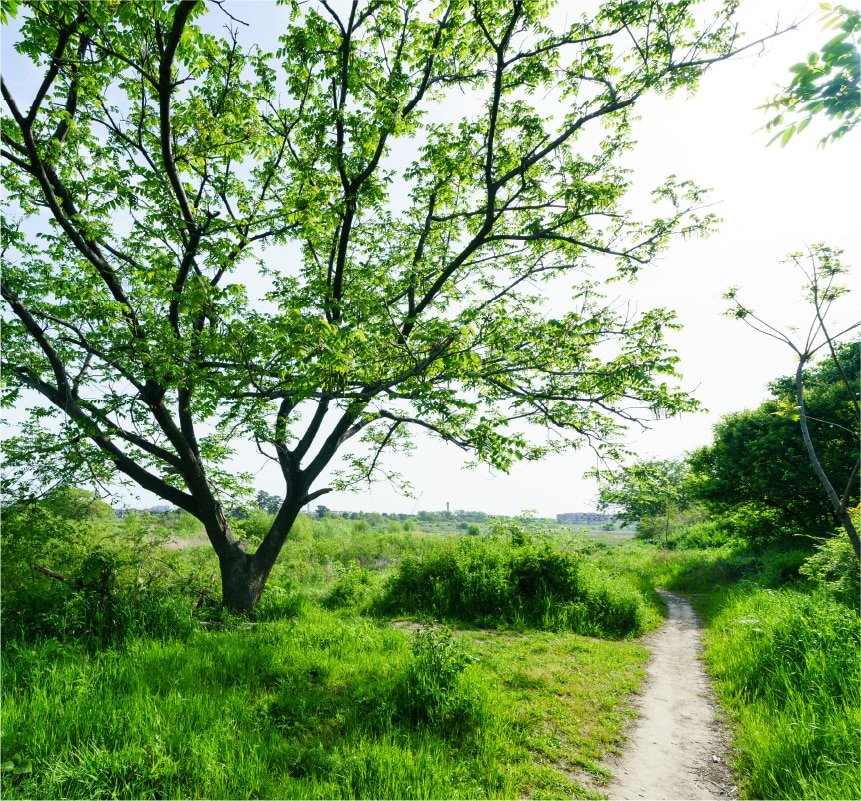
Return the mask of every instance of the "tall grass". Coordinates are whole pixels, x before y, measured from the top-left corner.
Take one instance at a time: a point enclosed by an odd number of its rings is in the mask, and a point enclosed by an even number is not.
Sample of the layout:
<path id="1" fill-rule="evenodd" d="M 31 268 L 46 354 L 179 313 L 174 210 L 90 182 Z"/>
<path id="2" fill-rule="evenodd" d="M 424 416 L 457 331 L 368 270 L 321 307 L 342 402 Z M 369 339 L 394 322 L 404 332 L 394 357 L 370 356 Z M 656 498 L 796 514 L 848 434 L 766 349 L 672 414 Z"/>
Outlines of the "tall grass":
<path id="1" fill-rule="evenodd" d="M 808 595 L 789 589 L 775 590 L 759 589 L 748 593 L 733 592 L 725 598 L 707 633 L 707 660 L 717 680 L 717 689 L 736 719 L 735 749 L 746 795 L 752 798 L 820 799 L 848 799 L 861 797 L 861 773 L 858 768 L 861 751 L 861 625 L 855 612 L 822 594 Z"/>
<path id="2" fill-rule="evenodd" d="M 555 549 L 549 542 L 513 542 L 500 538 L 471 538 L 442 544 L 421 556 L 405 558 L 386 586 L 378 607 L 389 612 L 426 616 L 478 625 L 510 625 L 549 629 L 568 629 L 586 635 L 620 637 L 642 633 L 649 624 L 649 609 L 637 587 L 623 576 L 611 576 L 599 570 L 579 553 Z"/>
<path id="3" fill-rule="evenodd" d="M 498 632 L 476 640 L 439 629 L 411 634 L 343 610 L 331 613 L 306 602 L 294 619 L 193 632 L 186 640 L 127 639 L 121 646 L 97 650 L 51 639 L 7 644 L 3 651 L 3 754 L 16 756 L 30 772 L 2 769 L 3 798 L 439 798 L 586 797 L 574 778 L 573 765 L 595 763 L 619 737 L 625 697 L 637 686 L 646 651 L 635 644 L 585 640 L 572 634 L 543 633 L 538 640 Z M 521 694 L 527 670 L 531 678 L 528 693 Z"/>

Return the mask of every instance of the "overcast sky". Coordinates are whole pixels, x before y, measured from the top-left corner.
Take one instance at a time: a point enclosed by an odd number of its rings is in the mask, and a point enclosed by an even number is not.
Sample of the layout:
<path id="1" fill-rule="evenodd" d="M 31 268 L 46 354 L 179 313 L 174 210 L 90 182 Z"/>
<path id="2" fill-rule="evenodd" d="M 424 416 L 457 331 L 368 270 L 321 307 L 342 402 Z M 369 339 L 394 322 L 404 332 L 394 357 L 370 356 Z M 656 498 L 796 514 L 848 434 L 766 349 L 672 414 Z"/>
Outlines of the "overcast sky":
<path id="1" fill-rule="evenodd" d="M 714 209 L 723 219 L 719 232 L 708 240 L 677 241 L 658 263 L 642 271 L 636 285 L 614 284 L 613 295 L 633 299 L 640 309 L 662 306 L 676 309 L 684 329 L 669 338 L 681 357 L 683 383 L 709 411 L 654 423 L 648 433 L 631 432 L 630 443 L 642 457 L 673 458 L 709 442 L 713 424 L 725 413 L 755 406 L 765 399 L 769 380 L 795 370 L 792 352 L 722 314 L 727 306 L 721 295 L 731 286 L 741 286 L 740 296 L 775 324 L 804 325 L 811 311 L 799 303 L 801 276 L 780 263 L 787 253 L 820 241 L 843 249 L 856 286 L 861 256 L 859 131 L 823 149 L 816 145 L 823 129 L 812 125 L 785 147 L 766 146 L 770 136 L 761 130 L 767 116 L 755 108 L 787 81 L 788 67 L 822 45 L 828 34 L 822 32 L 814 3 L 757 0 L 741 4 L 740 25 L 753 39 L 770 32 L 779 16 L 782 22 L 813 15 L 798 32 L 787 33 L 756 56 L 717 65 L 706 75 L 695 97 L 651 97 L 639 105 L 641 120 L 634 129 L 639 145 L 629 159 L 636 187 L 653 188 L 671 172 L 710 188 Z M 415 498 L 405 498 L 384 484 L 352 494 L 331 493 L 318 501 L 334 509 L 403 512 L 445 509 L 478 509 L 497 514 L 515 514 L 528 508 L 543 516 L 595 508 L 596 484 L 581 477 L 595 462 L 588 449 L 516 466 L 507 477 L 485 468 L 463 469 L 464 455 L 457 450 L 417 435 L 418 447 L 411 457 L 389 462 L 414 484 Z M 233 3 L 236 14 L 273 35 L 280 13 L 269 1 Z M 281 495 L 278 470 L 268 466 L 256 473 L 257 487 Z M 255 472 L 262 466 L 253 449 L 241 452 L 241 467 Z M 844 302 L 842 316 L 845 321 L 860 308 L 856 294 Z M 4 73 L 8 74 L 10 37 L 3 36 Z"/>

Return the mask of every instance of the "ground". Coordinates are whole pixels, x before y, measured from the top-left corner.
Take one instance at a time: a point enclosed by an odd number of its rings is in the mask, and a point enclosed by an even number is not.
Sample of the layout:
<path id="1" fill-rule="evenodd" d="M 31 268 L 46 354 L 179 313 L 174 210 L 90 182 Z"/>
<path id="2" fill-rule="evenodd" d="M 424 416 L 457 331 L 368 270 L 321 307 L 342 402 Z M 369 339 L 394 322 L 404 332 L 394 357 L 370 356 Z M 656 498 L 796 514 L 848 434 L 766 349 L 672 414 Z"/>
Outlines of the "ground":
<path id="1" fill-rule="evenodd" d="M 727 762 L 727 736 L 721 721 L 710 681 L 700 661 L 701 647 L 700 623 L 689 602 L 662 590 L 668 609 L 668 621 L 660 630 L 644 641 L 652 653 L 647 680 L 637 698 L 636 705 L 640 717 L 632 731 L 622 755 L 606 766 L 617 777 L 606 791 L 611 799 L 718 799 L 735 798 L 737 790 Z"/>

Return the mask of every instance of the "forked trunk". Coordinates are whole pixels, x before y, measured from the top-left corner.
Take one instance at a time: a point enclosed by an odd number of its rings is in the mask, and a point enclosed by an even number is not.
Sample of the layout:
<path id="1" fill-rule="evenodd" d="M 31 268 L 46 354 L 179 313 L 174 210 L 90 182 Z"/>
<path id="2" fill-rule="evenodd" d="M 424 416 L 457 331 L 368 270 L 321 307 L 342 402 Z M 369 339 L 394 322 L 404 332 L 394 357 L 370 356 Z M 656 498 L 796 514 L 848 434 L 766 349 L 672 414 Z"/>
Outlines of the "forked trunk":
<path id="1" fill-rule="evenodd" d="M 224 517 L 219 514 L 214 516 L 215 528 L 214 536 L 210 534 L 211 541 L 220 543 L 222 547 L 218 549 L 222 587 L 222 603 L 228 609 L 235 612 L 247 612 L 255 607 L 265 587 L 267 580 L 290 530 L 301 508 L 300 501 L 283 504 L 276 517 L 270 530 L 254 554 L 246 554 L 234 538 Z"/>
<path id="2" fill-rule="evenodd" d="M 222 589 L 222 601 L 224 606 L 231 611 L 238 612 L 247 612 L 255 607 L 265 586 L 270 570 L 263 570 L 254 556 L 244 553 L 237 547 L 230 552 L 225 558 L 220 558 L 220 566 Z"/>

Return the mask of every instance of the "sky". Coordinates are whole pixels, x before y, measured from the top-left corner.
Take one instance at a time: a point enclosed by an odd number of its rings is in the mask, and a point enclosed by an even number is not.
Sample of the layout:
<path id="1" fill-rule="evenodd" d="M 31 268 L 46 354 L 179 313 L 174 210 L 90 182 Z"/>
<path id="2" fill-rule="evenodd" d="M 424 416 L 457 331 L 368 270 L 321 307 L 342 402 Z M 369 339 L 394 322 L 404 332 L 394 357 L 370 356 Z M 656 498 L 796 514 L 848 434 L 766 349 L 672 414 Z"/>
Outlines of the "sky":
<path id="1" fill-rule="evenodd" d="M 861 251 L 858 192 L 861 167 L 858 130 L 824 149 L 817 146 L 824 129 L 813 124 L 782 149 L 762 128 L 768 116 L 756 108 L 788 81 L 788 67 L 826 42 L 815 3 L 748 0 L 739 13 L 740 27 L 755 39 L 768 33 L 777 23 L 810 17 L 802 26 L 767 45 L 760 53 L 717 65 L 705 75 L 695 96 L 649 97 L 639 105 L 640 120 L 633 130 L 639 146 L 627 157 L 636 183 L 630 204 L 642 209 L 641 193 L 673 173 L 711 189 L 712 210 L 724 219 L 717 233 L 707 240 L 677 240 L 657 262 L 640 273 L 636 284 L 614 284 L 613 293 L 645 309 L 661 305 L 675 310 L 684 329 L 668 337 L 681 359 L 682 386 L 693 393 L 708 411 L 653 423 L 648 432 L 632 431 L 626 442 L 641 458 L 674 458 L 710 442 L 712 428 L 722 415 L 757 405 L 767 397 L 767 382 L 796 368 L 791 350 L 722 315 L 728 303 L 721 298 L 730 286 L 741 286 L 740 297 L 775 325 L 804 326 L 812 312 L 799 302 L 801 276 L 780 263 L 788 253 L 820 241 L 845 250 L 844 263 L 854 265 L 848 283 L 857 289 Z M 414 485 L 414 497 L 405 497 L 384 483 L 353 493 L 332 493 L 316 501 L 333 509 L 411 513 L 420 510 L 467 509 L 512 516 L 527 510 L 544 517 L 595 509 L 597 486 L 582 474 L 596 465 L 594 455 L 587 449 L 560 454 L 536 463 L 520 463 L 506 476 L 483 466 L 467 470 L 463 452 L 419 434 L 415 451 L 408 457 L 392 457 L 388 463 Z M 278 469 L 263 464 L 253 448 L 239 450 L 236 465 L 255 474 L 256 488 L 282 495 Z M 231 10 L 250 23 L 249 31 L 264 29 L 271 37 L 278 14 L 267 0 L 232 3 Z M 857 296 L 850 295 L 834 324 L 859 316 Z M 10 65 L 9 37 L 3 37 L 4 73 Z M 155 503 L 155 499 L 143 493 L 132 505 Z"/>

